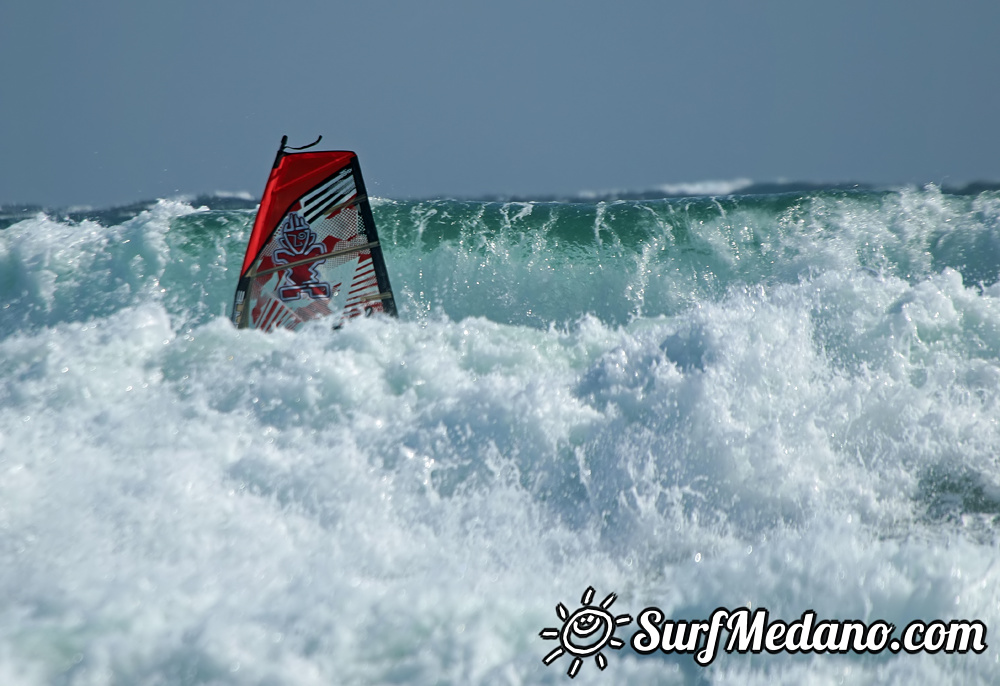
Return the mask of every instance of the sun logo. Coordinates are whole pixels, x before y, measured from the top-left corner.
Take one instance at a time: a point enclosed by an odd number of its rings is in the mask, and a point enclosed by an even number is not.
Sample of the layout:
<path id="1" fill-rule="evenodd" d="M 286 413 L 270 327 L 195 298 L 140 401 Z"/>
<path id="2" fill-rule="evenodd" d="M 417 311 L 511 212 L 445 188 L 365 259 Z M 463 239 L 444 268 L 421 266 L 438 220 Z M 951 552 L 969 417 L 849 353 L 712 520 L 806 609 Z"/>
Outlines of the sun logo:
<path id="1" fill-rule="evenodd" d="M 612 616 L 609 609 L 618 596 L 612 592 L 598 605 L 591 605 L 595 594 L 594 587 L 588 587 L 581 598 L 582 606 L 571 615 L 561 602 L 556 607 L 556 613 L 563 622 L 562 628 L 545 628 L 538 635 L 545 640 L 559 640 L 561 644 L 542 659 L 543 663 L 548 666 L 566 652 L 574 657 L 566 674 L 573 679 L 582 665 L 584 658 L 594 655 L 596 664 L 601 671 L 607 667 L 607 660 L 601 651 L 606 645 L 617 651 L 624 646 L 624 641 L 614 637 L 615 627 L 630 624 L 633 618 L 627 614 Z"/>

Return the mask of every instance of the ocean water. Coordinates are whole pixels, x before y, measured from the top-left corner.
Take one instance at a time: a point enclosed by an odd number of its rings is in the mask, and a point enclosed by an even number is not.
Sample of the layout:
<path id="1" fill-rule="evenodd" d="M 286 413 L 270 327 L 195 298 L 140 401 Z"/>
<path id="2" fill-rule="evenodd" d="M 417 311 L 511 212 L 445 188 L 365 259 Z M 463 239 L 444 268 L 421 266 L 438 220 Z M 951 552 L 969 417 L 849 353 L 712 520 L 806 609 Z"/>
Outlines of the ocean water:
<path id="1" fill-rule="evenodd" d="M 271 335 L 234 329 L 227 317 L 254 212 L 163 201 L 119 223 L 33 214 L 0 230 L 0 682 L 9 685 L 256 684 L 682 684 L 995 683 L 1000 681 L 1000 554 L 1000 191 L 955 195 L 930 187 L 888 191 L 812 191 L 767 195 L 550 203 L 378 200 L 373 207 L 401 317 L 359 320 L 334 333 L 323 322 Z M 555 607 L 577 608 L 588 586 L 632 617 L 651 605 L 673 618 L 707 619 L 715 608 L 761 607 L 789 621 L 812 609 L 823 619 L 885 620 L 902 629 L 911 620 L 981 620 L 989 629 L 983 654 L 720 655 L 705 669 L 687 655 L 639 655 L 626 643 L 636 624 L 616 629 L 626 647 L 605 650 L 605 671 L 588 658 L 570 682 L 568 655 L 543 665 L 554 644 L 538 632 L 562 624 Z"/>

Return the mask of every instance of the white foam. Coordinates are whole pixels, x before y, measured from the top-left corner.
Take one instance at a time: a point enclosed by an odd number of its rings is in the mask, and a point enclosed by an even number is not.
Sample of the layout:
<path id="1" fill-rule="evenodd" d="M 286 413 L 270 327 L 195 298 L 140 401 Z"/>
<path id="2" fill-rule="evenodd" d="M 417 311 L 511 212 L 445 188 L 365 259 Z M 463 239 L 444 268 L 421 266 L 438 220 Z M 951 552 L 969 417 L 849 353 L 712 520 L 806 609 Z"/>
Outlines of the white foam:
<path id="1" fill-rule="evenodd" d="M 683 195 L 698 196 L 702 195 L 713 196 L 723 196 L 737 193 L 753 184 L 751 179 L 742 178 L 730 180 L 710 180 L 695 182 L 668 184 L 661 184 L 655 188 L 669 195 Z"/>
<path id="2" fill-rule="evenodd" d="M 39 216 L 0 234 L 0 262 L 21 267 L 29 303 L 52 313 L 0 337 L 0 598 L 0 676 L 7 683 L 553 683 L 565 680 L 566 657 L 546 668 L 540 629 L 558 624 L 555 604 L 575 605 L 586 587 L 620 594 L 614 609 L 634 614 L 652 603 L 677 617 L 706 618 L 715 607 L 762 606 L 789 620 L 812 608 L 824 618 L 885 619 L 903 627 L 911 618 L 1000 620 L 993 526 L 1000 483 L 993 450 L 1000 439 L 1000 293 L 965 285 L 956 270 L 913 262 L 928 274 L 914 279 L 856 268 L 863 236 L 899 236 L 900 249 L 933 229 L 933 198 L 923 199 L 891 233 L 857 207 L 836 235 L 802 226 L 789 237 L 817 258 L 800 278 L 731 286 L 669 316 L 639 317 L 623 327 L 592 316 L 549 329 L 439 314 L 355 322 L 334 336 L 320 323 L 295 333 L 237 332 L 224 318 L 200 313 L 199 302 L 221 298 L 226 263 L 213 243 L 195 253 L 174 219 L 191 209 L 168 204 L 124 226 L 66 225 Z M 764 683 L 995 681 L 995 656 L 721 656 L 705 671 L 688 658 L 640 657 L 627 649 L 609 652 L 607 672 L 587 662 L 573 683 Z M 83 314 L 56 311 L 65 294 L 77 294 Z M 176 299 L 199 275 L 209 292 Z M 246 221 L 234 222 L 232 242 L 242 241 Z M 83 300 L 89 282 L 104 299 Z M 584 288 L 618 283 L 618 274 Z M 666 278 L 655 263 L 648 281 Z"/>
<path id="3" fill-rule="evenodd" d="M 710 180 L 662 184 L 655 186 L 650 190 L 662 192 L 665 196 L 723 196 L 737 193 L 755 183 L 751 179 L 739 178 L 730 180 Z M 612 197 L 631 194 L 628 190 L 616 189 L 607 191 L 581 191 L 577 196 L 582 199 L 597 199 L 605 197 Z"/>

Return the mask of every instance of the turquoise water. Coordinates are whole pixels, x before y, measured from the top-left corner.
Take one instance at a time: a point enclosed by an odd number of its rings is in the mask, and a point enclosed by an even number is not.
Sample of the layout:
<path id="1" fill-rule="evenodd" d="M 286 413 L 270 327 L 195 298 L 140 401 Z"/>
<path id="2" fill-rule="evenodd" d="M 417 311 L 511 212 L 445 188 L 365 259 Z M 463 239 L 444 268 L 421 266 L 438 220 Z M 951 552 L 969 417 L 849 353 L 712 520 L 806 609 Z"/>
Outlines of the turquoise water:
<path id="1" fill-rule="evenodd" d="M 491 684 L 568 683 L 566 657 L 547 667 L 540 629 L 557 625 L 556 604 L 573 607 L 589 585 L 632 616 L 651 604 L 678 618 L 707 618 L 716 607 L 760 607 L 789 620 L 812 608 L 821 618 L 889 621 L 979 619 L 993 631 L 1000 619 L 996 528 L 1000 505 L 1000 192 L 952 196 L 932 187 L 897 191 L 843 191 L 592 203 L 374 202 L 374 211 L 401 317 L 358 321 L 335 333 L 319 322 L 294 333 L 236 331 L 226 318 L 254 212 L 204 210 L 167 200 L 123 223 L 60 220 L 40 214 L 0 230 L 0 613 L 0 684 Z M 607 651 L 606 671 L 587 660 L 572 683 L 992 683 L 1000 678 L 993 645 L 983 655 L 722 655 L 706 669 L 687 656 L 640 656 L 629 648 Z"/>

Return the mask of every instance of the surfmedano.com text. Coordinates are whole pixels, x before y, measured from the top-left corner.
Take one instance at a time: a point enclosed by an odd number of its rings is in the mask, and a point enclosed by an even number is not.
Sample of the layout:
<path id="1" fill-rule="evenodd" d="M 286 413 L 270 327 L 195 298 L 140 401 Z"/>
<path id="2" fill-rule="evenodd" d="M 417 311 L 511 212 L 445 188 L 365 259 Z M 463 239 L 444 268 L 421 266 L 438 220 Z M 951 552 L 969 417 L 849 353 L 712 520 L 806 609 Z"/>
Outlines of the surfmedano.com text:
<path id="1" fill-rule="evenodd" d="M 638 629 L 631 638 L 631 646 L 639 654 L 651 654 L 658 650 L 670 654 L 692 654 L 696 663 L 703 667 L 713 663 L 725 633 L 725 653 L 816 653 L 845 654 L 850 652 L 878 654 L 887 649 L 894 654 L 902 650 L 908 653 L 982 653 L 988 647 L 985 641 L 987 630 L 984 622 L 964 620 L 923 622 L 919 620 L 912 621 L 903 629 L 901 638 L 894 638 L 895 626 L 880 619 L 869 624 L 861 621 L 816 620 L 816 612 L 809 610 L 790 623 L 780 620 L 768 621 L 769 613 L 764 607 L 751 612 L 747 607 L 731 611 L 721 607 L 715 610 L 707 621 L 668 621 L 661 609 L 649 606 L 636 617 Z"/>

